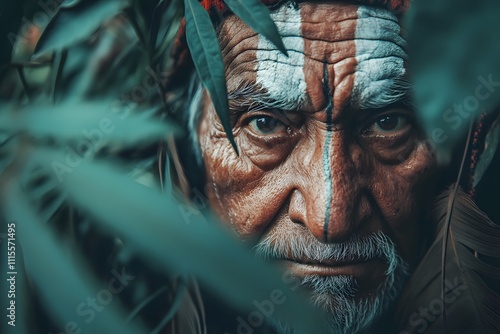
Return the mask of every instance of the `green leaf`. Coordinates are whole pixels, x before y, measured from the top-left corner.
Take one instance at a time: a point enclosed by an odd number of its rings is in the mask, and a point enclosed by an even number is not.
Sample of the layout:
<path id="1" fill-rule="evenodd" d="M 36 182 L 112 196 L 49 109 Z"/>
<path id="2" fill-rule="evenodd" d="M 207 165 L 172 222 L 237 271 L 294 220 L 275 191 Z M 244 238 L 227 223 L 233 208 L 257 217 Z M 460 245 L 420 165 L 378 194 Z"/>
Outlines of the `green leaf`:
<path id="1" fill-rule="evenodd" d="M 145 45 L 152 61 L 158 60 L 158 56 L 170 46 L 172 46 L 176 39 L 179 27 L 184 15 L 184 8 L 182 0 L 133 0 L 133 6 L 126 11 L 136 31 Z M 170 58 L 169 54 L 165 54 L 163 58 Z"/>
<path id="2" fill-rule="evenodd" d="M 34 138 L 52 138 L 60 142 L 83 140 L 98 146 L 110 143 L 115 143 L 125 146 L 135 146 L 141 143 L 151 143 L 165 138 L 170 134 L 178 134 L 178 129 L 174 126 L 159 120 L 150 114 L 155 110 L 133 112 L 118 103 L 106 101 L 94 102 L 76 101 L 72 100 L 55 106 L 47 104 L 26 106 L 20 113 L 0 113 L 0 130 L 15 132 L 21 131 Z"/>
<path id="3" fill-rule="evenodd" d="M 437 144 L 438 152 L 446 158 L 451 150 L 466 133 L 471 118 L 475 118 L 483 112 L 491 112 L 500 102 L 500 45 L 498 41 L 500 2 L 496 0 L 473 1 L 433 0 L 414 1 L 406 18 L 410 56 L 410 69 L 415 86 L 415 98 L 426 130 L 433 144 Z M 485 85 L 490 79 L 495 84 Z"/>
<path id="4" fill-rule="evenodd" d="M 75 42 L 67 51 L 67 56 L 59 72 L 56 90 L 56 96 L 64 99 L 82 97 L 95 99 L 103 96 L 107 98 L 118 98 L 132 102 L 139 102 L 148 101 L 153 95 L 157 94 L 157 89 L 144 81 L 149 74 L 146 53 L 141 49 L 136 36 L 132 33 L 132 28 L 125 24 L 113 24 L 100 29 L 93 37 L 91 44 L 86 41 Z M 137 98 L 132 98 L 132 93 L 138 93 Z"/>
<path id="5" fill-rule="evenodd" d="M 206 10 L 199 4 L 198 0 L 184 0 L 185 8 L 186 32 L 186 36 L 191 55 L 200 80 L 208 91 L 217 113 L 220 119 L 227 136 L 236 152 L 238 152 L 237 147 L 232 132 L 227 97 L 227 90 L 222 57 L 218 40 L 210 18 Z"/>
<path id="6" fill-rule="evenodd" d="M 255 31 L 264 36 L 276 46 L 280 51 L 286 55 L 288 54 L 277 28 L 274 22 L 271 18 L 269 9 L 259 0 L 224 0 L 224 1 L 232 11 Z"/>
<path id="7" fill-rule="evenodd" d="M 95 297 L 102 287 L 95 283 L 88 283 L 92 281 L 88 274 L 91 270 L 85 266 L 80 258 L 74 255 L 70 258 L 68 249 L 60 246 L 61 242 L 36 215 L 17 184 L 12 184 L 7 190 L 7 195 L 3 204 L 6 215 L 16 223 L 16 232 L 18 247 L 22 247 L 26 269 L 37 288 L 40 297 L 46 309 L 57 321 L 62 328 L 72 321 L 86 333 L 146 333 L 143 327 L 135 324 L 125 324 L 126 313 L 118 307 L 118 302 L 107 305 L 99 315 L 95 316 L 93 320 L 87 324 L 77 311 L 79 305 L 87 302 L 87 298 Z"/>
<path id="8" fill-rule="evenodd" d="M 61 4 L 60 3 L 60 8 L 70 8 L 75 6 L 79 4 L 82 0 L 67 0 L 63 0 Z M 83 0 L 84 1 L 86 0 Z"/>
<path id="9" fill-rule="evenodd" d="M 254 301 L 269 300 L 270 293 L 277 289 L 282 292 L 287 301 L 281 305 L 276 305 L 273 316 L 297 326 L 299 332 L 322 333 L 322 313 L 314 309 L 292 292 L 294 283 L 286 282 L 275 268 L 252 255 L 241 243 L 234 239 L 214 221 L 207 222 L 201 212 L 186 203 L 180 202 L 172 196 L 141 185 L 134 182 L 119 169 L 97 162 L 91 163 L 83 161 L 80 165 L 64 175 L 63 180 L 59 185 L 62 191 L 67 194 L 72 202 L 100 222 L 102 228 L 119 237 L 166 273 L 178 272 L 194 274 L 200 281 L 213 289 L 224 299 L 240 309 L 249 310 L 254 309 Z M 33 154 L 33 161 L 43 166 L 50 166 L 53 161 L 63 161 L 63 156 L 48 150 L 39 150 Z"/>
<path id="10" fill-rule="evenodd" d="M 58 11 L 46 27 L 40 39 L 37 44 L 35 51 L 38 54 L 45 53 L 66 48 L 82 40 L 87 38 L 93 33 L 107 20 L 117 15 L 128 5 L 128 1 L 124 0 L 107 0 L 105 1 L 66 1 L 62 3 Z"/>
<path id="11" fill-rule="evenodd" d="M 166 1 L 162 0 L 155 11 L 155 19 L 152 23 L 154 28 L 155 36 L 154 40 L 156 40 L 155 46 L 155 50 L 153 58 L 153 62 L 164 59 L 167 55 L 166 51 L 173 45 L 176 39 L 179 28 L 183 18 L 184 8 L 181 0 L 171 0 L 166 6 Z"/>

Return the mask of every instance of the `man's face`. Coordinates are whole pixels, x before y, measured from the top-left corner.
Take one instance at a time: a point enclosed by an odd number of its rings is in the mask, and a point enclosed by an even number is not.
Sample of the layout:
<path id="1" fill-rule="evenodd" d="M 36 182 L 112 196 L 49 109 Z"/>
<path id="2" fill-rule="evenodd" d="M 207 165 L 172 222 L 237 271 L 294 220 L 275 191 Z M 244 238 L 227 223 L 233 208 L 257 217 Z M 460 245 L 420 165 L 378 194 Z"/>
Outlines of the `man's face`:
<path id="1" fill-rule="evenodd" d="M 208 94 L 204 95 L 203 112 L 198 135 L 207 174 L 207 192 L 212 207 L 243 239 L 257 241 L 257 252 L 276 261 L 302 280 L 305 286 L 311 289 L 314 301 L 334 314 L 348 308 L 362 308 L 368 319 L 355 320 L 365 327 L 393 302 L 406 275 L 407 264 L 414 264 L 421 242 L 417 222 L 422 209 L 421 191 L 434 169 L 434 159 L 416 127 L 413 112 L 405 102 L 407 91 L 405 64 L 407 57 L 397 18 L 386 9 L 335 3 L 303 3 L 296 7 L 284 5 L 272 14 L 288 50 L 288 58 L 280 53 L 273 45 L 234 16 L 228 17 L 222 24 L 219 36 L 225 67 L 234 135 L 240 155 L 233 150 L 215 113 Z M 341 315 L 332 322 L 344 322 L 338 329 L 354 326 L 345 322 L 350 315 Z"/>

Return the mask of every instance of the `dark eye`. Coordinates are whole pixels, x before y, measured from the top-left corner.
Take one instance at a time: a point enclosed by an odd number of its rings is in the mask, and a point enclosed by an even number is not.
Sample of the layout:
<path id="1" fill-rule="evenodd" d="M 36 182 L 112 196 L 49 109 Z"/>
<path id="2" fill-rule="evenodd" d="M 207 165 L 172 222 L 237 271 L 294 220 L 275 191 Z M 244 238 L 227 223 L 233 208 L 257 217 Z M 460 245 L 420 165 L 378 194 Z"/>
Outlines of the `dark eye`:
<path id="1" fill-rule="evenodd" d="M 389 114 L 382 116 L 369 126 L 365 131 L 369 134 L 381 134 L 381 135 L 394 133 L 399 131 L 407 127 L 409 123 L 408 118 L 403 115 L 399 114 Z"/>
<path id="2" fill-rule="evenodd" d="M 272 134 L 283 133 L 287 131 L 287 126 L 280 121 L 276 118 L 270 116 L 260 115 L 254 117 L 249 120 L 248 124 L 251 130 L 260 135 L 268 135 Z"/>

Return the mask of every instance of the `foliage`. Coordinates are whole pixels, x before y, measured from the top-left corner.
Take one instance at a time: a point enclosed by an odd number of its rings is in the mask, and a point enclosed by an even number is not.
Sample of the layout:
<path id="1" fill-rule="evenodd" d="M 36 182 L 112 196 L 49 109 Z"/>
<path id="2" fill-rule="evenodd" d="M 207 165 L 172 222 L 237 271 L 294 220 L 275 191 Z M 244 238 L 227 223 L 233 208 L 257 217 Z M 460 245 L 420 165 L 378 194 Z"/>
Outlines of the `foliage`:
<path id="1" fill-rule="evenodd" d="M 185 0 L 186 28 L 186 37 L 198 75 L 201 81 L 210 93 L 212 102 L 220 118 L 225 131 L 228 135 L 228 137 L 237 152 L 237 148 L 232 133 L 228 109 L 227 90 L 221 53 L 216 34 L 209 16 L 203 7 L 199 4 L 197 0 Z"/>
<path id="2" fill-rule="evenodd" d="M 3 101 L 0 117 L 0 180 L 2 233 L 7 222 L 15 221 L 18 227 L 18 259 L 20 332 L 32 333 L 43 329 L 28 326 L 38 300 L 56 328 L 63 328 L 74 315 L 75 305 L 96 293 L 109 276 L 109 268 L 118 265 L 136 269 L 137 289 L 120 297 L 122 304 L 110 304 L 102 315 L 83 329 L 84 333 L 116 332 L 133 333 L 164 330 L 181 308 L 186 296 L 197 292 L 183 287 L 191 275 L 235 308 L 249 311 L 253 301 L 266 299 L 274 288 L 284 291 L 287 301 L 273 314 L 307 333 L 322 333 L 323 320 L 285 285 L 278 272 L 256 259 L 227 233 L 211 215 L 184 201 L 175 188 L 177 171 L 170 170 L 177 160 L 172 144 L 174 136 L 185 135 L 166 97 L 165 77 L 171 69 L 169 59 L 182 19 L 186 17 L 186 37 L 198 75 L 208 92 L 235 148 L 231 135 L 222 60 L 215 32 L 207 14 L 196 0 L 65 0 L 45 30 L 29 63 L 15 63 L 2 74 L 11 101 Z M 498 2 L 463 3 L 424 0 L 415 2 L 408 21 L 416 97 L 429 133 L 443 125 L 443 111 L 474 92 L 478 73 L 500 79 L 498 64 L 499 45 L 496 41 Z M 282 52 L 286 51 L 266 8 L 257 0 L 226 0 L 228 6 L 251 27 L 274 43 Z M 454 145 L 468 126 L 447 133 L 450 139 L 443 144 L 444 152 Z M 144 311 L 158 299 L 163 309 L 159 317 L 148 317 Z M 499 92 L 495 92 L 481 108 L 489 112 L 498 102 Z"/>
<path id="3" fill-rule="evenodd" d="M 75 317 L 75 306 L 98 292 L 108 276 L 111 263 L 133 268 L 139 261 L 141 270 L 161 272 L 160 283 L 152 286 L 148 278 L 141 276 L 135 286 L 149 286 L 120 298 L 123 304 L 110 304 L 100 317 L 81 328 L 84 333 L 114 332 L 133 333 L 148 332 L 147 327 L 156 327 L 155 331 L 164 330 L 180 308 L 188 290 L 177 288 L 169 296 L 162 293 L 180 277 L 193 276 L 239 310 L 251 310 L 253 301 L 266 299 L 274 289 L 282 289 L 287 302 L 275 310 L 275 316 L 309 333 L 322 330 L 321 316 L 310 308 L 284 284 L 278 271 L 254 257 L 248 250 L 222 229 L 216 219 L 183 200 L 172 185 L 166 169 L 174 158 L 167 149 L 172 139 L 181 132 L 170 106 L 166 103 L 164 81 L 166 59 L 174 44 L 184 11 L 181 1 L 63 1 L 44 32 L 29 63 L 13 64 L 15 72 L 7 71 L 6 79 L 23 86 L 17 98 L 4 103 L 0 114 L 2 221 L 17 223 L 18 248 L 22 246 L 25 270 L 33 285 L 18 287 L 27 300 L 40 300 L 43 308 L 57 328 L 64 329 Z M 213 99 L 218 98 L 217 110 L 222 119 L 229 120 L 222 61 L 212 26 L 198 2 L 186 2 L 187 36 L 195 55 L 203 44 L 209 56 L 195 64 Z M 140 314 L 160 293 L 168 305 L 164 314 L 153 320 L 135 317 L 128 324 L 127 313 Z M 87 240 L 94 237 L 115 243 L 116 255 L 99 249 L 88 253 Z M 271 22 L 268 11 L 244 14 L 254 22 Z M 31 319 L 29 307 L 18 309 L 18 319 Z M 43 331 L 35 322 L 26 332 Z M 268 35 L 277 43 L 281 41 L 275 30 Z M 202 323 L 192 325 L 203 332 Z"/>
<path id="4" fill-rule="evenodd" d="M 425 128 L 443 161 L 448 161 L 451 151 L 464 136 L 467 131 L 470 121 L 476 119 L 482 112 L 491 113 L 500 102 L 500 86 L 490 87 L 493 91 L 482 88 L 481 95 L 488 94 L 484 99 L 478 96 L 477 88 L 490 78 L 498 84 L 500 80 L 500 45 L 497 33 L 500 29 L 500 22 L 498 18 L 500 11 L 500 2 L 494 0 L 472 1 L 460 1 L 446 0 L 442 1 L 420 0 L 413 2 L 406 19 L 411 58 L 410 68 L 415 89 L 416 102 Z M 478 104 L 474 104 L 474 99 L 478 100 Z"/>

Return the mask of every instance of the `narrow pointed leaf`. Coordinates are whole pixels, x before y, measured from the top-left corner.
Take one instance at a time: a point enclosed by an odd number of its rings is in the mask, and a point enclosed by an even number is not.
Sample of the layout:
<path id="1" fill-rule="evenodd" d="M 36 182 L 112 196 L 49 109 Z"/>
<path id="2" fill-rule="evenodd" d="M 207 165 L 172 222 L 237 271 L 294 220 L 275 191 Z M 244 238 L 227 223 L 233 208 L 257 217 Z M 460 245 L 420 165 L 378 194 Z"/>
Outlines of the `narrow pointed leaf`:
<path id="1" fill-rule="evenodd" d="M 184 0 L 185 8 L 186 32 L 186 36 L 191 55 L 199 77 L 201 81 L 210 94 L 214 106 L 223 126 L 228 138 L 236 151 L 238 152 L 233 136 L 231 127 L 227 97 L 227 90 L 224 71 L 224 67 L 219 44 L 216 34 L 209 16 L 205 9 L 199 4 L 198 0 Z"/>
<path id="2" fill-rule="evenodd" d="M 36 47 L 35 52 L 39 54 L 66 48 L 81 40 L 88 38 L 91 34 L 95 32 L 100 25 L 107 20 L 115 16 L 128 5 L 128 1 L 124 0 L 107 0 L 105 1 L 66 1 L 61 4 L 60 8 L 45 29 Z"/>
<path id="3" fill-rule="evenodd" d="M 61 190 L 67 193 L 72 202 L 102 224 L 102 228 L 116 235 L 133 247 L 167 273 L 177 272 L 194 274 L 199 280 L 213 289 L 224 299 L 242 310 L 254 308 L 253 302 L 268 299 L 271 292 L 278 289 L 282 292 L 287 302 L 276 307 L 273 316 L 295 326 L 302 333 L 322 333 L 323 325 L 321 312 L 314 310 L 293 292 L 293 283 L 286 283 L 273 267 L 256 258 L 236 240 L 214 222 L 208 223 L 200 212 L 186 203 L 180 202 L 170 195 L 137 184 L 117 168 L 97 162 L 91 163 L 84 161 L 70 173 L 65 174 L 60 184 Z M 34 161 L 45 166 L 62 159 L 62 155 L 46 150 L 40 150 L 33 154 Z"/>
<path id="4" fill-rule="evenodd" d="M 175 40 L 181 21 L 182 21 L 184 9 L 182 0 L 174 0 L 168 1 L 160 0 L 157 5 L 152 16 L 151 29 L 150 34 L 151 46 L 155 48 L 154 52 L 155 56 L 161 55 Z"/>
<path id="5" fill-rule="evenodd" d="M 223 0 L 233 12 L 255 31 L 260 34 L 261 34 L 274 44 L 281 52 L 287 55 L 287 51 L 284 45 L 275 23 L 271 18 L 269 9 L 259 0 Z"/>
<path id="6" fill-rule="evenodd" d="M 94 145 L 103 145 L 109 143 L 117 143 L 121 145 L 136 145 L 140 143 L 149 143 L 166 138 L 170 134 L 174 135 L 179 132 L 175 126 L 161 121 L 151 116 L 152 110 L 133 112 L 127 109 L 114 106 L 112 102 L 85 102 L 73 101 L 60 104 L 56 106 L 45 104 L 28 106 L 18 113 L 6 113 L 0 114 L 0 131 L 21 131 L 35 138 L 42 138 L 46 137 L 53 138 L 60 142 L 81 140 L 89 141 Z"/>
<path id="7" fill-rule="evenodd" d="M 53 234 L 36 215 L 32 209 L 27 199 L 22 193 L 18 185 L 12 184 L 8 189 L 3 208 L 10 219 L 16 222 L 16 230 L 17 240 L 23 249 L 26 269 L 37 288 L 45 308 L 63 328 L 70 322 L 74 322 L 83 332 L 94 333 L 145 333 L 144 329 L 134 324 L 125 324 L 122 319 L 126 318 L 125 312 L 119 309 L 117 300 L 106 306 L 102 313 L 97 316 L 89 323 L 85 322 L 83 318 L 78 316 L 77 309 L 81 303 L 86 303 L 88 298 L 95 297 L 102 288 L 95 284 L 89 284 L 90 278 L 88 274 L 91 270 L 85 268 L 82 261 L 74 257 L 70 259 L 68 250 L 60 246 L 61 242 L 57 240 Z"/>

